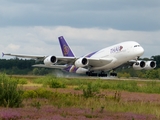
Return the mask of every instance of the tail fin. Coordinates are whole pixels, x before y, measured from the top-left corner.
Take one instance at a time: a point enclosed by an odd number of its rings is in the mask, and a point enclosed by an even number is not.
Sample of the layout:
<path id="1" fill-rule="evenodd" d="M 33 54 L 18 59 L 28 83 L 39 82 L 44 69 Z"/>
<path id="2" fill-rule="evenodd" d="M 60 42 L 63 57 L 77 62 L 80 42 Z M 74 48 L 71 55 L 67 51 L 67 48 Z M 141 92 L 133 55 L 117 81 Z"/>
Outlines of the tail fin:
<path id="1" fill-rule="evenodd" d="M 58 37 L 61 48 L 63 55 L 63 56 L 74 57 L 75 57 L 72 51 L 69 46 L 65 40 L 63 36 L 59 36 L 61 37 Z"/>

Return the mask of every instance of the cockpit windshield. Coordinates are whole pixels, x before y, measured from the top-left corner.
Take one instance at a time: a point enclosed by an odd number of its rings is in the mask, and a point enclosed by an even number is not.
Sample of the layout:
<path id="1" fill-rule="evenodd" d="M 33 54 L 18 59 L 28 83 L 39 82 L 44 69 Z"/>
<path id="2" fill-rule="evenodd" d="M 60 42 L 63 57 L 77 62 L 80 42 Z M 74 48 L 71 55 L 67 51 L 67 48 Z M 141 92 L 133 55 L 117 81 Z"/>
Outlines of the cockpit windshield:
<path id="1" fill-rule="evenodd" d="M 140 47 L 140 45 L 136 45 L 133 47 Z"/>

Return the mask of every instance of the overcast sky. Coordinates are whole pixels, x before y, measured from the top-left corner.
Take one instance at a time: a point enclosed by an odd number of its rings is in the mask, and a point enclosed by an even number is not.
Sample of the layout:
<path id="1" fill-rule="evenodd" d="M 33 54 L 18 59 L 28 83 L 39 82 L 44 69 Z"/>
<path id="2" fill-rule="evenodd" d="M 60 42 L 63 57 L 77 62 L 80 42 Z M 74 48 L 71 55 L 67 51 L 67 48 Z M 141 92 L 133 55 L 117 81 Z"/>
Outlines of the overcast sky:
<path id="1" fill-rule="evenodd" d="M 160 55 L 160 0 L 0 0 L 0 48 L 1 52 L 8 53 L 39 55 L 62 55 L 58 40 L 58 36 L 64 36 L 70 46 L 76 55 L 80 56 L 120 42 L 127 41 L 138 41 L 145 50 L 145 54 L 141 57 L 149 57 L 155 55 Z"/>

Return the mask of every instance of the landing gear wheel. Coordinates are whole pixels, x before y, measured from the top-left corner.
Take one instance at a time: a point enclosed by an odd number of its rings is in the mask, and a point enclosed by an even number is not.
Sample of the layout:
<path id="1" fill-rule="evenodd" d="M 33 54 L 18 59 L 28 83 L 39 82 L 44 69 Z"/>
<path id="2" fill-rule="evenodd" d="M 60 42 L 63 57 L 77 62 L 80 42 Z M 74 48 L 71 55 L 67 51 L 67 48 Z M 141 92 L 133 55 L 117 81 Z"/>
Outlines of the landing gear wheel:
<path id="1" fill-rule="evenodd" d="M 100 77 L 107 77 L 107 74 L 103 71 L 99 74 L 97 75 Z"/>
<path id="2" fill-rule="evenodd" d="M 86 75 L 91 76 L 97 76 L 98 74 L 91 71 L 90 72 L 86 72 Z"/>
<path id="3" fill-rule="evenodd" d="M 110 76 L 115 76 L 116 78 L 117 74 L 118 73 L 113 73 L 115 72 L 111 73 L 110 72 Z"/>

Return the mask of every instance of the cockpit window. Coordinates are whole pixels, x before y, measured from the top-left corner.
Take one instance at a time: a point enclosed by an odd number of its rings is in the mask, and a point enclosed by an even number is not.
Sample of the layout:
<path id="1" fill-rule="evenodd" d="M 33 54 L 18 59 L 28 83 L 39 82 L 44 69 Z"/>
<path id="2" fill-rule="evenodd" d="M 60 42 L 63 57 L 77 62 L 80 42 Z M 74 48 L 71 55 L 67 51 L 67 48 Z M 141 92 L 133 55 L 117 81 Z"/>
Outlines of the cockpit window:
<path id="1" fill-rule="evenodd" d="M 133 47 L 140 47 L 140 45 L 136 45 Z"/>

